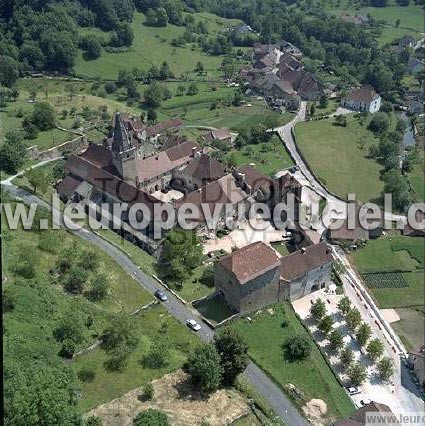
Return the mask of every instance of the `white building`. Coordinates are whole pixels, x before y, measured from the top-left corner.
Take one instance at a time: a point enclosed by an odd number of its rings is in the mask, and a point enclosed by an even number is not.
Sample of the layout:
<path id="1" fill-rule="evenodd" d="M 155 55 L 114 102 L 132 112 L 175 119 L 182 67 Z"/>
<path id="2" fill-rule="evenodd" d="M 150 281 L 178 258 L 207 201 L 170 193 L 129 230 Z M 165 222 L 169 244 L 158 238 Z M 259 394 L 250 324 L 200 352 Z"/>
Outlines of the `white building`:
<path id="1" fill-rule="evenodd" d="M 381 102 L 381 97 L 375 91 L 371 86 L 364 86 L 350 92 L 341 100 L 341 104 L 343 107 L 362 112 L 367 112 L 374 113 L 380 110 Z"/>

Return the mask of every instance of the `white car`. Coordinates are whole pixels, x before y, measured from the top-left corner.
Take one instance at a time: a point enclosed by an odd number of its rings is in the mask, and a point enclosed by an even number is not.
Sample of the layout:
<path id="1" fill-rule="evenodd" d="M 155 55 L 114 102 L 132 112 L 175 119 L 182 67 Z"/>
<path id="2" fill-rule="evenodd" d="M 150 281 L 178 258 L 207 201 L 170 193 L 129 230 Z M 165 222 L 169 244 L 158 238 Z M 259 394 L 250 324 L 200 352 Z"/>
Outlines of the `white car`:
<path id="1" fill-rule="evenodd" d="M 365 398 L 361 400 L 360 401 L 360 405 L 363 406 L 364 406 L 371 403 L 371 400 L 366 398 Z"/>
<path id="2" fill-rule="evenodd" d="M 199 331 L 201 328 L 201 326 L 193 319 L 188 319 L 186 323 L 191 329 L 195 331 Z"/>

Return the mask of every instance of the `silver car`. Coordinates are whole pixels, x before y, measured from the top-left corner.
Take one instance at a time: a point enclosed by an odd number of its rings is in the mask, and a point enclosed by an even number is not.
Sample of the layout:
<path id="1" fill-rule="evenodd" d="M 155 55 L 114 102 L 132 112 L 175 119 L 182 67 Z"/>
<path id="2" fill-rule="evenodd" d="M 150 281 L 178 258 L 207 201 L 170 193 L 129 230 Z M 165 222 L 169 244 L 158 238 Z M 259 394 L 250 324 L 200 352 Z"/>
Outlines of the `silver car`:
<path id="1" fill-rule="evenodd" d="M 201 326 L 193 319 L 188 319 L 186 323 L 187 323 L 188 327 L 195 331 L 199 331 L 201 328 Z"/>

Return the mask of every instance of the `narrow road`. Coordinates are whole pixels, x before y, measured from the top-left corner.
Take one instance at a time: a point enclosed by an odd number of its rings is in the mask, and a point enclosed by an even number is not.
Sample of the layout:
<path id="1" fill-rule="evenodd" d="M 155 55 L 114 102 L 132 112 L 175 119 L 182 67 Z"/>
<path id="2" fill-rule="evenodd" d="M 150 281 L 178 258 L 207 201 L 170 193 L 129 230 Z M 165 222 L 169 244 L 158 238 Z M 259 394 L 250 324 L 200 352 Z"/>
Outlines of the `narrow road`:
<path id="1" fill-rule="evenodd" d="M 302 181 L 307 181 L 309 187 L 328 202 L 320 220 L 314 224 L 314 228 L 320 233 L 324 232 L 327 226 L 334 219 L 342 219 L 346 217 L 347 213 L 347 202 L 331 193 L 314 175 L 300 154 L 294 136 L 294 129 L 297 123 L 304 121 L 306 117 L 307 102 L 303 101 L 300 105 L 300 108 L 293 120 L 286 124 L 274 129 L 283 142 L 299 170 L 293 174 Z M 397 215 L 389 212 L 385 212 L 385 220 L 398 221 L 405 223 L 406 217 L 402 215 Z"/>
<path id="2" fill-rule="evenodd" d="M 363 318 L 367 318 L 371 326 L 376 329 L 377 334 L 386 346 L 394 361 L 395 367 L 395 393 L 392 404 L 398 413 L 404 413 L 423 410 L 423 402 L 412 389 L 415 389 L 410 377 L 406 377 L 405 367 L 401 364 L 399 354 L 406 355 L 406 349 L 392 327 L 383 317 L 379 309 L 373 300 L 361 279 L 353 268 L 343 252 L 338 246 L 332 246 L 334 257 L 342 262 L 346 268 L 346 272 L 343 277 L 345 292 L 358 307 L 362 313 Z M 296 124 L 305 120 L 307 102 L 302 102 L 299 110 L 295 118 L 285 125 L 275 129 L 299 169 L 295 174 L 315 192 L 327 201 L 327 205 L 323 213 L 323 217 L 319 224 L 315 224 L 316 229 L 321 235 L 326 229 L 326 225 L 334 218 L 345 218 L 347 214 L 347 202 L 331 194 L 316 178 L 312 173 L 298 151 L 294 137 L 293 131 Z M 385 220 L 406 223 L 406 217 L 389 212 L 385 212 Z M 361 300 L 357 295 L 361 295 Z"/>
<path id="3" fill-rule="evenodd" d="M 302 416 L 298 410 L 284 394 L 280 388 L 256 365 L 252 362 L 250 362 L 245 372 L 243 373 L 253 386 L 264 398 L 277 415 L 283 419 L 288 425 L 295 426 L 306 426 L 308 423 Z M 109 255 L 113 259 L 131 276 L 137 281 L 139 285 L 153 295 L 159 287 L 158 283 L 152 278 L 144 273 L 120 250 L 105 240 L 93 233 L 89 230 L 81 227 L 60 212 L 55 212 L 61 214 L 63 219 L 64 224 L 71 224 L 74 229 L 69 231 L 75 235 L 95 245 Z M 171 293 L 167 292 L 168 301 L 163 304 L 164 308 L 175 318 L 183 324 L 186 324 L 187 319 L 194 318 L 201 322 L 200 318 L 196 311 L 190 307 L 185 305 L 176 298 Z M 13 176 L 1 182 L 3 189 L 26 204 L 35 203 L 52 211 L 51 206 L 36 196 L 21 188 L 17 187 L 12 183 Z M 214 335 L 214 331 L 209 328 L 206 324 L 202 324 L 202 328 L 197 333 L 198 337 L 205 342 L 211 341 Z M 35 167 L 42 165 L 38 163 Z"/>
<path id="4" fill-rule="evenodd" d="M 387 353 L 392 359 L 395 369 L 393 377 L 394 386 L 392 391 L 385 395 L 385 402 L 392 410 L 397 415 L 406 415 L 410 413 L 423 411 L 424 404 L 419 394 L 418 387 L 413 383 L 411 375 L 407 373 L 407 369 L 401 360 L 400 356 L 405 356 L 407 352 L 403 344 L 391 326 L 382 315 L 372 298 L 364 287 L 362 281 L 351 267 L 343 251 L 338 247 L 333 247 L 333 253 L 335 257 L 343 263 L 347 270 L 341 277 L 343 284 L 344 292 L 361 313 L 362 319 L 371 326 L 375 335 L 384 343 Z M 379 397 L 383 398 L 382 393 Z"/>

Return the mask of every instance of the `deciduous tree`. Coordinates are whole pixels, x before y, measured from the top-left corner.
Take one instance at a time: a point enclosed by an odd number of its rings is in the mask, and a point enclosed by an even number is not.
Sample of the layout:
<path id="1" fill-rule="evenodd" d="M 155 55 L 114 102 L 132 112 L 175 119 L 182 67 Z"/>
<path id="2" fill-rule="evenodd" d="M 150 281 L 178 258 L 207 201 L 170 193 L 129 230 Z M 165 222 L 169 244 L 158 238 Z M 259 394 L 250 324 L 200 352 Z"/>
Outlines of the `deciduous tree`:
<path id="1" fill-rule="evenodd" d="M 200 387 L 201 390 L 205 392 L 211 392 L 219 388 L 222 380 L 223 369 L 220 363 L 220 357 L 213 343 L 208 344 L 203 344 L 197 347 L 189 356 L 184 366 L 184 370 L 191 376 L 193 384 Z"/>
<path id="2" fill-rule="evenodd" d="M 242 336 L 235 330 L 229 327 L 216 334 L 214 337 L 214 344 L 220 357 L 220 363 L 223 369 L 223 383 L 226 385 L 232 385 L 236 379 L 237 375 L 243 372 L 248 364 L 249 358 L 247 353 L 248 347 Z"/>
<path id="3" fill-rule="evenodd" d="M 350 366 L 347 372 L 347 373 L 352 385 L 357 386 L 359 386 L 366 380 L 367 376 L 367 372 L 365 366 L 360 362 L 356 362 Z"/>

